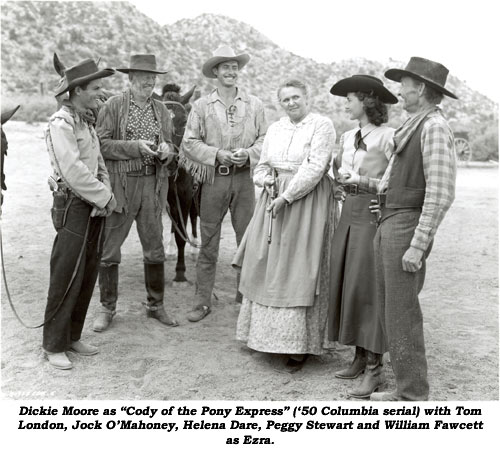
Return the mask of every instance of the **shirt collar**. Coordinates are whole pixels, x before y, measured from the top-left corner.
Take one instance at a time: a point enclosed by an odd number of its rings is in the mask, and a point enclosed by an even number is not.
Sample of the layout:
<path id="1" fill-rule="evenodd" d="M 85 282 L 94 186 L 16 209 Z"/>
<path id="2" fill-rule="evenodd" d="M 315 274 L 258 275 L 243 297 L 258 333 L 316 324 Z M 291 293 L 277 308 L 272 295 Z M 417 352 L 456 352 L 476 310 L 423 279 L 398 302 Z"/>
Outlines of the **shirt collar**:
<path id="1" fill-rule="evenodd" d="M 375 125 L 371 123 L 369 123 L 367 124 L 361 128 L 360 127 L 362 139 L 363 138 L 378 127 L 378 126 Z"/>
<path id="2" fill-rule="evenodd" d="M 130 91 L 130 102 L 134 104 L 135 105 L 140 108 L 140 106 L 135 102 L 134 97 L 132 91 Z M 147 98 L 146 103 L 144 108 L 148 107 L 152 102 L 152 98 L 151 96 Z"/>
<path id="3" fill-rule="evenodd" d="M 70 99 L 64 99 L 61 105 L 71 113 L 74 115 L 76 120 L 81 122 L 83 121 L 88 123 L 90 122 L 89 117 L 89 115 L 86 110 L 80 110 L 75 107 L 69 100 Z"/>
<path id="4" fill-rule="evenodd" d="M 216 87 L 210 94 L 208 103 L 215 103 L 213 102 L 219 101 L 223 104 L 225 103 L 224 102 L 220 96 L 218 91 Z M 240 100 L 244 102 L 248 102 L 249 100 L 248 96 L 245 92 L 245 91 L 237 87 L 237 90 L 236 95 L 234 101 Z"/>
<path id="5" fill-rule="evenodd" d="M 298 123 L 293 123 L 288 116 L 282 117 L 281 120 L 283 123 L 293 128 L 296 128 L 308 123 L 312 121 L 314 118 L 313 114 L 310 112 Z"/>

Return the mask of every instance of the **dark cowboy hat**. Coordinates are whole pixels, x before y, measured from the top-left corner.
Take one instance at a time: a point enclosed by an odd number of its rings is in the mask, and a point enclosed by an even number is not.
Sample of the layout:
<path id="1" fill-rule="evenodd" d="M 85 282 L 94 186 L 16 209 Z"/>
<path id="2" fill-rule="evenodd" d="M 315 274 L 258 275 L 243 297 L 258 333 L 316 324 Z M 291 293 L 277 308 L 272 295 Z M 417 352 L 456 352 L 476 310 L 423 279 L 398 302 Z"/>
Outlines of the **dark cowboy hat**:
<path id="1" fill-rule="evenodd" d="M 385 72 L 385 76 L 389 79 L 400 83 L 402 77 L 408 76 L 426 84 L 438 91 L 454 99 L 458 99 L 456 95 L 455 95 L 445 88 L 445 85 L 449 71 L 444 65 L 421 57 L 412 57 L 404 70 L 400 69 L 390 69 Z"/>
<path id="2" fill-rule="evenodd" d="M 386 88 L 381 80 L 375 77 L 368 75 L 361 74 L 357 75 L 354 75 L 350 77 L 342 79 L 333 85 L 330 91 L 331 94 L 339 96 L 347 96 L 348 93 L 357 92 L 361 92 L 375 95 L 379 98 L 381 102 L 388 104 L 396 104 L 398 101 L 397 97 L 395 96 Z"/>
<path id="3" fill-rule="evenodd" d="M 55 97 L 59 96 L 64 93 L 71 90 L 76 87 L 83 85 L 93 80 L 108 77 L 115 73 L 114 69 L 107 68 L 99 70 L 94 60 L 90 59 L 87 59 L 69 68 L 65 69 L 65 74 L 62 82 L 56 89 Z"/>
<path id="4" fill-rule="evenodd" d="M 2 125 L 8 121 L 9 121 L 11 117 L 15 114 L 20 107 L 20 105 L 19 105 L 14 108 L 6 111 L 1 112 L 1 125 Z"/>
<path id="5" fill-rule="evenodd" d="M 221 46 L 213 52 L 212 57 L 207 60 L 203 65 L 202 70 L 203 75 L 208 78 L 217 78 L 213 72 L 213 68 L 223 62 L 228 61 L 233 61 L 233 60 L 238 62 L 239 69 L 243 68 L 247 64 L 251 57 L 247 54 L 236 55 L 234 51 L 231 47 L 225 45 Z"/>
<path id="6" fill-rule="evenodd" d="M 149 54 L 138 54 L 136 55 L 131 55 L 130 60 L 129 68 L 118 68 L 116 70 L 124 73 L 128 73 L 132 71 L 139 71 L 152 73 L 159 74 L 164 74 L 169 71 L 161 71 L 157 70 L 157 66 L 156 59 L 155 55 Z"/>

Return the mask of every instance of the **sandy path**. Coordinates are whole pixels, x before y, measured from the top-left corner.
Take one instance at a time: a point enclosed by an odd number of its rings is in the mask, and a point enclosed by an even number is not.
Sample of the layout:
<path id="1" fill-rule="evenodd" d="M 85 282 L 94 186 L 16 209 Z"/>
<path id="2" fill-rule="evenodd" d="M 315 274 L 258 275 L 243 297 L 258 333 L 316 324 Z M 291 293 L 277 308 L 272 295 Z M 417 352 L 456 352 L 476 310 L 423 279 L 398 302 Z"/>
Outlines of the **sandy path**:
<path id="1" fill-rule="evenodd" d="M 291 375 L 280 371 L 283 359 L 251 351 L 234 340 L 235 325 L 239 307 L 233 303 L 235 279 L 229 264 L 236 242 L 227 217 L 223 226 L 223 236 L 215 291 L 218 297 L 212 314 L 202 322 L 193 325 L 185 319 L 194 291 L 193 286 L 166 289 L 168 307 L 182 324 L 173 330 L 146 318 L 140 302 L 145 297 L 141 250 L 136 232 L 132 231 L 123 249 L 118 313 L 110 330 L 100 334 L 91 331 L 90 325 L 98 305 L 99 291 L 96 287 L 83 337 L 101 348 L 98 356 L 86 358 L 72 356 L 75 366 L 69 373 L 52 369 L 43 358 L 41 351 L 41 330 L 25 330 L 13 316 L 2 290 L 2 398 L 187 400 L 191 399 L 284 400 L 343 400 L 353 383 L 333 379 L 333 372 L 351 361 L 351 348 L 340 347 L 310 361 L 301 372 Z M 470 169 L 460 168 L 456 201 L 440 228 L 428 265 L 428 275 L 422 297 L 432 400 L 498 400 L 498 171 L 494 169 Z M 5 166 L 8 190 L 5 194 L 2 223 L 5 259 L 10 290 L 20 314 L 31 323 L 40 322 L 44 311 L 48 281 L 48 265 L 54 232 L 50 219 L 51 198 L 46 181 L 49 174 L 49 164 L 42 136 L 42 126 L 10 121 L 5 128 L 10 146 Z M 194 280 L 194 261 L 188 259 L 188 279 Z M 167 277 L 172 279 L 175 262 L 167 261 Z M 393 384 L 392 372 L 388 371 L 389 383 Z M 169 222 L 165 219 L 165 231 L 169 232 Z"/>

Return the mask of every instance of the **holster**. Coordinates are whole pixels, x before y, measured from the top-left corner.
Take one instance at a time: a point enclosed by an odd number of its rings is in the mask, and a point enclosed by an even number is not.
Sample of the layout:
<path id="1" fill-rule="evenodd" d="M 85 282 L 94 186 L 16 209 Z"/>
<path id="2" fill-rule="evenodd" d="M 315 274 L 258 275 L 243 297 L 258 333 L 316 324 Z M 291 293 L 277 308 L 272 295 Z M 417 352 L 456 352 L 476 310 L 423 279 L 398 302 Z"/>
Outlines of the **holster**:
<path id="1" fill-rule="evenodd" d="M 53 205 L 51 209 L 51 214 L 53 225 L 57 232 L 60 229 L 65 225 L 67 213 L 70 203 L 70 198 L 68 192 L 66 191 L 57 190 L 52 192 L 53 196 Z"/>

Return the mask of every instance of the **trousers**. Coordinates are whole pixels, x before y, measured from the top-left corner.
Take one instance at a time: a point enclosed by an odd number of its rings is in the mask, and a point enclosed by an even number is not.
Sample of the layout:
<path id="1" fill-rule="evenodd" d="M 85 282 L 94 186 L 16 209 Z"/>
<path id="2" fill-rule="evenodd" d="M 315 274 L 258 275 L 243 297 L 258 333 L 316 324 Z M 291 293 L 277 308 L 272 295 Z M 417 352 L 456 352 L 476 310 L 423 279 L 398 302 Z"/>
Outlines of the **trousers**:
<path id="1" fill-rule="evenodd" d="M 235 232 L 238 247 L 252 217 L 255 205 L 255 193 L 253 181 L 250 176 L 249 170 L 233 172 L 229 175 L 223 176 L 216 174 L 213 184 L 203 184 L 201 190 L 200 213 L 201 247 L 196 265 L 197 289 L 197 295 L 194 309 L 204 305 L 211 306 L 211 297 L 215 281 L 216 269 L 218 259 L 222 222 L 228 210 L 230 211 L 232 225 Z"/>
<path id="2" fill-rule="evenodd" d="M 114 212 L 107 218 L 105 231 L 104 248 L 102 258 L 102 264 L 119 264 L 121 260 L 121 248 L 127 237 L 134 221 L 136 221 L 137 230 L 143 250 L 144 262 L 149 263 L 159 263 L 165 261 L 165 256 L 163 242 L 163 229 L 161 216 L 156 215 L 155 198 L 155 192 L 156 178 L 154 174 L 147 176 L 127 176 L 127 186 L 126 195 L 128 203 L 128 212 Z"/>
<path id="3" fill-rule="evenodd" d="M 409 247 L 420 218 L 420 211 L 407 211 L 389 217 L 379 225 L 374 240 L 375 267 L 377 298 L 381 320 L 388 344 L 392 365 L 396 380 L 397 394 L 401 400 L 420 401 L 428 399 L 429 389 L 423 327 L 423 318 L 418 296 L 424 284 L 426 268 L 425 260 L 430 252 L 431 245 L 422 260 L 422 267 L 416 272 L 404 272 L 402 266 L 402 258 Z"/>
<path id="4" fill-rule="evenodd" d="M 100 255 L 102 249 L 104 218 L 100 217 L 89 217 L 93 206 L 77 198 L 70 198 L 64 226 L 58 230 L 53 244 L 50 262 L 50 279 L 43 331 L 43 348 L 48 352 L 64 352 L 69 348 L 71 343 L 80 339 L 88 308 L 96 282 Z M 54 311 L 64 296 L 64 300 L 56 314 Z M 83 251 L 78 268 L 75 268 L 83 246 Z M 76 273 L 68 292 L 66 292 L 75 270 Z M 84 239 L 88 225 L 88 230 L 85 244 Z"/>

